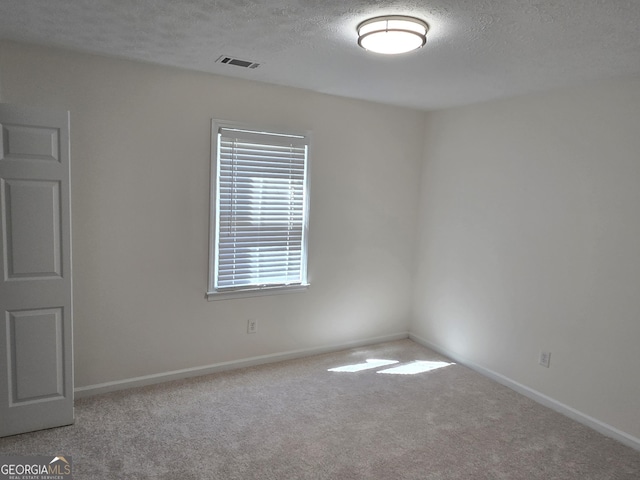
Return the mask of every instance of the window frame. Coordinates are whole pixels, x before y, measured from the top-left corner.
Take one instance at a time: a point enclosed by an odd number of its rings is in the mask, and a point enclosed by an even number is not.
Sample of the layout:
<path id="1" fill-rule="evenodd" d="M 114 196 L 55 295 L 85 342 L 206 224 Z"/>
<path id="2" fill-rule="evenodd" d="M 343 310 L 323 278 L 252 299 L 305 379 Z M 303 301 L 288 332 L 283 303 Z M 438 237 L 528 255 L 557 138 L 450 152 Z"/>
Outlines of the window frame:
<path id="1" fill-rule="evenodd" d="M 306 291 L 309 286 L 308 273 L 309 204 L 311 135 L 309 131 L 298 131 L 291 129 L 258 127 L 250 124 L 216 119 L 211 120 L 211 164 L 210 177 L 209 244 L 208 287 L 206 297 L 208 301 L 291 293 Z M 303 205 L 304 213 L 303 230 L 301 248 L 301 282 L 292 284 L 270 285 L 251 285 L 220 289 L 216 288 L 216 280 L 218 265 L 218 226 L 219 212 L 218 191 L 220 178 L 219 161 L 219 147 L 218 136 L 220 129 L 238 129 L 256 132 L 304 137 L 306 145 L 306 156 Z"/>

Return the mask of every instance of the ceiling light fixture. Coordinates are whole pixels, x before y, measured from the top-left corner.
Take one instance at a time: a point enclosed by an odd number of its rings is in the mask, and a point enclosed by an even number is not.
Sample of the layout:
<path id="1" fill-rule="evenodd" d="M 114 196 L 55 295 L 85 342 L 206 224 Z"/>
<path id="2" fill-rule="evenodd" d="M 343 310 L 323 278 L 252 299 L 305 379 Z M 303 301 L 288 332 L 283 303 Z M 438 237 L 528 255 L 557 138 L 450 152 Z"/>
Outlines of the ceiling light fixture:
<path id="1" fill-rule="evenodd" d="M 425 45 L 426 41 L 426 37 L 429 27 L 427 23 L 417 18 L 405 16 L 392 15 L 377 17 L 364 21 L 357 27 L 358 37 L 358 44 L 366 50 L 383 54 L 400 54 L 415 50 Z"/>

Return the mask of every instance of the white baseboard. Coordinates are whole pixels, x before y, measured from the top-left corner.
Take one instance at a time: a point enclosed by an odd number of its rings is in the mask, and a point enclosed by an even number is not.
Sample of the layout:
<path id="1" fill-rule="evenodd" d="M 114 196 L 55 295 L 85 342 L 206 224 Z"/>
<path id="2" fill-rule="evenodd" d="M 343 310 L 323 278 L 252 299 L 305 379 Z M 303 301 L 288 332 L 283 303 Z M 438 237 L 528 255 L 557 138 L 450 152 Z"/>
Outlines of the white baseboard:
<path id="1" fill-rule="evenodd" d="M 315 355 L 391 341 L 409 338 L 409 332 L 400 333 L 339 344 L 311 348 L 253 357 L 203 366 L 132 378 L 75 388 L 74 393 L 76 399 L 125 389 L 155 384 L 231 370 Z"/>
<path id="2" fill-rule="evenodd" d="M 535 401 L 576 421 L 624 444 L 636 450 L 640 451 L 640 439 L 635 437 L 579 411 L 552 398 L 515 381 L 505 376 L 460 357 L 460 356 L 447 350 L 410 332 L 409 338 L 416 342 L 469 368 L 485 376 L 490 378 L 507 387 Z"/>

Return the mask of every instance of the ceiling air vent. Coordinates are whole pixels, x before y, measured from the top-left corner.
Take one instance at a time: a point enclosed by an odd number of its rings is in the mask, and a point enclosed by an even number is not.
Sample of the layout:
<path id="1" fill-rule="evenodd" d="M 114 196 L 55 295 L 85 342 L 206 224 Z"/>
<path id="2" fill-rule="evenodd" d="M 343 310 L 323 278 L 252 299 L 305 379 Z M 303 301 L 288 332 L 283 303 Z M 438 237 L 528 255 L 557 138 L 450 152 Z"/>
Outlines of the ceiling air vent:
<path id="1" fill-rule="evenodd" d="M 241 67 L 246 68 L 254 69 L 260 66 L 260 64 L 254 62 L 243 60 L 236 58 L 228 56 L 222 55 L 216 61 L 216 63 L 220 63 L 229 65 L 233 65 Z"/>

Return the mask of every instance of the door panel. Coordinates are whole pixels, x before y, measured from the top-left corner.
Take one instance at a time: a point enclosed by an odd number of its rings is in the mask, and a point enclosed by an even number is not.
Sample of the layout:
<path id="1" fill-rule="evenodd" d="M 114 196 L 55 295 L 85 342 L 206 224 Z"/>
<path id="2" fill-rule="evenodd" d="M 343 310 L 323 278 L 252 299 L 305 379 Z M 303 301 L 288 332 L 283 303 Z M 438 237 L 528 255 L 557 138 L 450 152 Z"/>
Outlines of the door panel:
<path id="1" fill-rule="evenodd" d="M 39 160 L 50 161 L 59 161 L 60 149 L 60 130 L 53 128 L 30 126 L 5 124 L 2 130 L 4 150 L 3 151 L 5 158 L 9 160 L 16 160 L 25 159 L 29 161 Z"/>
<path id="2" fill-rule="evenodd" d="M 63 327 L 62 323 L 63 313 L 61 308 L 50 309 L 30 310 L 14 312 L 8 312 L 9 330 L 9 371 L 10 403 L 15 404 L 61 397 L 64 393 L 63 344 Z"/>
<path id="3" fill-rule="evenodd" d="M 34 279 L 38 277 L 61 277 L 60 224 L 60 181 L 28 180 L 1 180 L 1 187 L 4 199 L 2 213 L 3 225 L 6 238 L 4 252 L 7 269 L 5 279 Z M 29 218 L 28 223 L 21 220 Z"/>
<path id="4" fill-rule="evenodd" d="M 69 160 L 69 112 L 37 109 L 0 104 L 0 213 L 1 217 L 0 294 L 0 437 L 73 423 L 72 295 Z"/>

